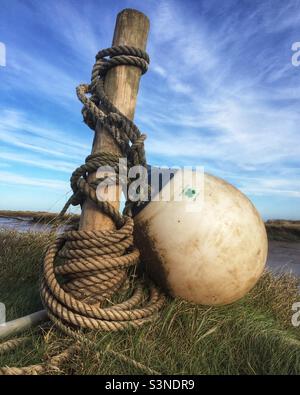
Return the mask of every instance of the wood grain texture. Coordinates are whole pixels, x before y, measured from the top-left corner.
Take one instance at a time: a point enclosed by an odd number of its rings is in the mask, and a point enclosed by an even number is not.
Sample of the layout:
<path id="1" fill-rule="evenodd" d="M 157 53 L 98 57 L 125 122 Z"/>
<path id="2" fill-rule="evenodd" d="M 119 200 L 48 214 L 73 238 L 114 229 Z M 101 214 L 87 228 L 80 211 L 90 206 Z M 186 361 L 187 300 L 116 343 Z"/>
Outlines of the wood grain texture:
<path id="1" fill-rule="evenodd" d="M 105 81 L 105 90 L 107 95 L 113 104 L 125 115 L 132 120 L 134 115 L 141 74 L 140 68 L 132 66 L 118 66 L 108 71 Z M 118 14 L 116 22 L 112 46 L 122 45 L 133 46 L 145 50 L 146 46 L 150 23 L 148 18 L 142 13 L 136 10 L 130 9 L 126 9 Z M 79 229 L 84 230 L 110 230 L 115 228 L 113 221 L 107 216 L 99 211 L 96 205 L 91 201 L 88 198 L 83 205 Z M 93 153 L 108 151 L 114 154 L 120 154 L 119 148 L 110 134 L 105 129 L 96 127 L 92 150 Z M 119 206 L 120 188 L 116 187 L 111 187 L 110 193 L 117 197 L 116 201 L 110 202 L 118 210 Z M 95 173 L 89 176 L 89 181 L 95 179 Z"/>

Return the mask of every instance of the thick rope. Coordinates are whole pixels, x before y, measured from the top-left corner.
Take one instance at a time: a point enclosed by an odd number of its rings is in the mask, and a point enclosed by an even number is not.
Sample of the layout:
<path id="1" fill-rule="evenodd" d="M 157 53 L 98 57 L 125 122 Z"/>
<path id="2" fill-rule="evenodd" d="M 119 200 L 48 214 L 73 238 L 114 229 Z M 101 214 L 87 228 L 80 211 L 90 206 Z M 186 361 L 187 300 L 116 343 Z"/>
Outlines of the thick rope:
<path id="1" fill-rule="evenodd" d="M 94 172 L 101 166 L 108 165 L 118 171 L 119 157 L 108 152 L 92 154 L 87 158 L 85 164 L 74 170 L 70 182 L 74 194 L 62 211 L 63 214 L 69 205 L 82 204 L 86 197 L 93 201 L 103 213 L 109 216 L 115 222 L 116 231 L 91 231 L 75 230 L 67 232 L 61 236 L 50 246 L 45 256 L 41 294 L 46 310 L 67 324 L 83 329 L 100 329 L 106 331 L 115 331 L 133 326 L 137 327 L 155 318 L 164 301 L 162 294 L 151 284 L 149 292 L 149 299 L 145 303 L 142 283 L 138 281 L 134 292 L 128 300 L 114 305 L 105 303 L 123 286 L 127 278 L 128 269 L 137 265 L 139 261 L 139 252 L 133 245 L 133 221 L 130 215 L 130 201 L 126 206 L 126 215 L 122 215 L 108 202 L 97 199 L 95 185 L 88 182 L 88 175 Z M 84 105 L 83 114 L 85 122 L 94 129 L 100 125 L 108 130 L 119 144 L 122 154 L 126 156 L 130 165 L 145 165 L 144 137 L 135 124 L 122 114 L 107 98 L 104 88 L 105 77 L 108 70 L 119 65 L 138 66 L 143 74 L 148 68 L 149 57 L 144 51 L 126 46 L 120 46 L 102 50 L 97 54 L 90 85 L 80 85 L 77 89 L 78 96 Z M 57 256 L 64 259 L 62 264 L 55 266 L 55 260 Z M 58 275 L 66 277 L 63 284 L 56 279 Z M 85 94 L 91 94 L 90 99 Z"/>
<path id="2" fill-rule="evenodd" d="M 97 183 L 90 183 L 87 177 L 101 166 L 108 165 L 113 167 L 118 175 L 119 157 L 105 151 L 88 156 L 85 163 L 73 172 L 70 181 L 73 194 L 62 210 L 61 215 L 65 213 L 70 205 L 82 205 L 85 199 L 90 199 L 97 205 L 100 211 L 108 216 L 114 221 L 116 230 L 106 231 L 94 231 L 72 230 L 58 236 L 56 240 L 48 249 L 44 259 L 41 284 L 41 298 L 50 318 L 59 329 L 76 339 L 76 343 L 61 354 L 50 359 L 47 364 L 30 366 L 25 368 L 1 368 L 0 373 L 9 374 L 41 373 L 50 368 L 55 369 L 78 349 L 78 340 L 82 340 L 82 335 L 78 331 L 90 329 L 108 331 L 115 331 L 133 327 L 138 327 L 157 318 L 157 314 L 164 302 L 164 297 L 152 283 L 147 291 L 141 278 L 135 282 L 135 288 L 127 300 L 114 304 L 111 300 L 118 290 L 124 289 L 129 280 L 135 278 L 131 273 L 139 262 L 139 252 L 133 245 L 133 221 L 131 217 L 132 202 L 127 200 L 123 216 L 107 201 L 98 200 L 96 194 Z M 99 127 L 104 128 L 110 132 L 119 146 L 123 156 L 127 158 L 129 166 L 146 165 L 144 146 L 145 135 L 141 134 L 136 125 L 119 111 L 109 100 L 105 93 L 104 84 L 106 74 L 111 68 L 121 65 L 140 67 L 142 75 L 147 71 L 149 58 L 145 51 L 123 45 L 102 50 L 97 54 L 90 85 L 81 85 L 77 87 L 77 94 L 84 106 L 82 111 L 85 123 L 94 130 Z M 158 373 L 119 353 L 121 359 L 149 372 Z M 2 349 L 8 349 L 15 345 L 3 343 Z M 117 357 L 117 352 L 109 351 Z"/>

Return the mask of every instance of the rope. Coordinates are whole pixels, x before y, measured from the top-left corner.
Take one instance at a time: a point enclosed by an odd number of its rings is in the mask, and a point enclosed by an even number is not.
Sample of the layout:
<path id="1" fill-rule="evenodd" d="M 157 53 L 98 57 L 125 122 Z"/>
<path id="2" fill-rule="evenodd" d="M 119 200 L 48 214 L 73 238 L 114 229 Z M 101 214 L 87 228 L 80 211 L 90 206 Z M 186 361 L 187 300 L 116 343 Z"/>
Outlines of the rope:
<path id="1" fill-rule="evenodd" d="M 49 317 L 57 327 L 78 341 L 83 339 L 78 331 L 87 330 L 117 331 L 133 327 L 138 327 L 157 318 L 158 313 L 164 302 L 164 297 L 151 282 L 148 289 L 142 279 L 135 280 L 134 270 L 139 261 L 139 251 L 133 246 L 133 222 L 131 213 L 133 202 L 127 201 L 122 215 L 109 202 L 98 200 L 96 194 L 97 183 L 88 181 L 88 176 L 104 165 L 112 166 L 118 175 L 119 157 L 108 152 L 100 152 L 88 156 L 84 164 L 76 169 L 71 176 L 70 182 L 73 194 L 60 213 L 62 217 L 70 205 L 82 205 L 86 199 L 92 200 L 100 211 L 112 219 L 116 229 L 108 231 L 98 231 L 70 230 L 58 236 L 54 243 L 49 246 L 44 258 L 41 283 L 41 298 Z M 126 117 L 109 101 L 104 88 L 105 76 L 111 68 L 121 65 L 134 66 L 140 68 L 142 75 L 148 70 L 149 56 L 142 50 L 126 46 L 119 46 L 102 50 L 96 56 L 96 62 L 92 70 L 91 83 L 77 86 L 77 96 L 84 106 L 82 112 L 86 124 L 92 129 L 103 128 L 109 131 L 119 146 L 122 154 L 128 161 L 128 168 L 137 165 L 146 165 L 144 145 L 145 135 L 141 133 L 136 125 Z M 7 373 L 12 369 L 12 374 L 35 371 L 39 373 L 50 367 L 55 368 L 78 348 L 78 342 L 59 356 L 53 357 L 47 365 L 36 365 L 24 368 L 11 368 L 0 369 L 0 373 Z M 113 305 L 112 299 L 118 290 L 122 290 L 134 279 L 135 287 L 128 299 Z M 157 373 L 136 361 L 120 354 L 120 358 L 140 368 Z M 119 354 L 111 350 L 114 357 Z M 131 184 L 128 179 L 128 189 Z"/>

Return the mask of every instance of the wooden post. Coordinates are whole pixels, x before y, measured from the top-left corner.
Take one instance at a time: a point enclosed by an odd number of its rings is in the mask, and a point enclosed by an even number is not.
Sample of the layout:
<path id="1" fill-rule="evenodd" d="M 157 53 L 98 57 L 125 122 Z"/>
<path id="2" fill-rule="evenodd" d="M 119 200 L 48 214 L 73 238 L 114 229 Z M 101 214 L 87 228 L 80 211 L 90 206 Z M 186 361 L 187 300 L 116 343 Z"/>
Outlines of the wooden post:
<path id="1" fill-rule="evenodd" d="M 108 71 L 105 81 L 105 90 L 108 97 L 115 106 L 126 116 L 132 120 L 134 115 L 141 72 L 139 68 L 132 66 L 118 66 Z M 142 13 L 136 10 L 130 9 L 126 9 L 118 14 L 116 22 L 112 46 L 124 45 L 136 47 L 145 50 L 146 46 L 149 29 L 149 19 Z M 95 203 L 88 198 L 83 205 L 79 229 L 82 230 L 110 230 L 115 228 L 113 221 L 107 216 L 100 212 Z M 100 130 L 96 128 L 92 149 L 92 153 L 107 151 L 119 155 L 120 151 L 118 146 L 111 135 L 104 129 Z M 112 187 L 111 192 L 120 197 L 120 187 Z M 110 204 L 119 210 L 119 201 L 118 199 Z M 89 176 L 89 181 L 95 179 L 95 173 Z"/>

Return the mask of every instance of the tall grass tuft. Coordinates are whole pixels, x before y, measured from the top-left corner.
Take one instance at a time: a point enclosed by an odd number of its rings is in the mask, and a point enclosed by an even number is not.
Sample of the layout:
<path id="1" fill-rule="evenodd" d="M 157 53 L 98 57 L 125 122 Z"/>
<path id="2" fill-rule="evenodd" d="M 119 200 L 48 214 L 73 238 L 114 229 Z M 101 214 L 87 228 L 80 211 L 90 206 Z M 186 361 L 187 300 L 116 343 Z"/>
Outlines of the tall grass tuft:
<path id="1" fill-rule="evenodd" d="M 169 298 L 157 321 L 138 329 L 134 329 L 118 333 L 95 332 L 88 335 L 92 343 L 82 344 L 81 350 L 55 374 L 139 374 L 144 372 L 123 360 L 117 355 L 125 355 L 161 373 L 168 374 L 300 374 L 300 329 L 291 326 L 292 303 L 300 301 L 297 279 L 288 275 L 275 276 L 267 271 L 252 291 L 241 300 L 231 305 L 218 307 L 198 306 L 181 300 Z M 0 231 L 0 301 L 6 304 L 9 320 L 33 312 L 41 308 L 38 286 L 40 264 L 45 248 L 55 236 L 51 233 Z M 31 342 L 9 355 L 0 355 L 0 366 L 9 365 L 21 366 L 41 362 L 46 355 L 54 355 L 69 345 L 71 341 L 51 326 L 48 330 L 33 330 L 29 332 Z M 111 350 L 119 354 L 111 354 Z"/>

